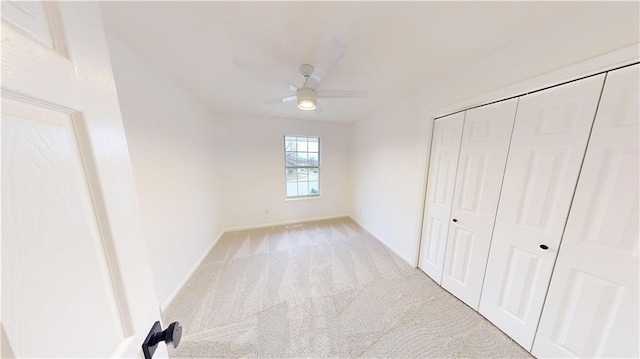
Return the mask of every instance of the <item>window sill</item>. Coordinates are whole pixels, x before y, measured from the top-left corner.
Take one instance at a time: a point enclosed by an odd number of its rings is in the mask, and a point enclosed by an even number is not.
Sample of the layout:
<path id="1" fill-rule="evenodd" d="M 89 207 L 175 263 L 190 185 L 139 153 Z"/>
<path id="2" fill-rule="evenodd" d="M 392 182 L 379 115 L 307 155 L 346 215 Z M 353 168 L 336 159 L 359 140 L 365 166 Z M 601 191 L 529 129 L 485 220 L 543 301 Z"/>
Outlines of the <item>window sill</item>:
<path id="1" fill-rule="evenodd" d="M 320 196 L 311 196 L 292 198 L 285 198 L 284 201 L 287 202 L 292 201 L 311 200 L 316 199 L 320 199 L 323 197 L 319 195 Z"/>

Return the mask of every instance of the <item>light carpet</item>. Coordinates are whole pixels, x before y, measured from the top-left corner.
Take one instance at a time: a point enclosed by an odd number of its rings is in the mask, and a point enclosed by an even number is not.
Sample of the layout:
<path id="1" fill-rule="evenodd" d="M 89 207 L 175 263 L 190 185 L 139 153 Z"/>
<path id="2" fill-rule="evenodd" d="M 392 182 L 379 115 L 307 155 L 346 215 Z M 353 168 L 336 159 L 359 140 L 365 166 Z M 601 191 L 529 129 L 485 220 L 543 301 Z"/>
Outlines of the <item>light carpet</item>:
<path id="1" fill-rule="evenodd" d="M 225 233 L 164 313 L 164 323 L 179 321 L 183 327 L 182 341 L 178 348 L 168 350 L 171 357 L 447 357 L 473 357 L 532 358 L 527 352 L 479 314 L 441 288 L 422 272 L 409 266 L 348 217 L 329 220 L 308 222 L 298 229 L 279 226 Z"/>

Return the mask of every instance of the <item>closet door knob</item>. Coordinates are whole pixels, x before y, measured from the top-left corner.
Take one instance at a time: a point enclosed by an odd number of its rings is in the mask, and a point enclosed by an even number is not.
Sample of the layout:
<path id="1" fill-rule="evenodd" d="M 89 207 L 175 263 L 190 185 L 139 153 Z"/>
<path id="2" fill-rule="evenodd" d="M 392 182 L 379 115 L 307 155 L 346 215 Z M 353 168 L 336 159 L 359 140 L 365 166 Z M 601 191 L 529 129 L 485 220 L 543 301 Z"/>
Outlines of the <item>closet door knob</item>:
<path id="1" fill-rule="evenodd" d="M 459 220 L 455 219 L 452 219 L 453 222 L 457 222 Z"/>
<path id="2" fill-rule="evenodd" d="M 549 247 L 547 245 L 543 244 L 542 245 L 541 243 L 540 248 L 544 250 L 548 250 Z"/>

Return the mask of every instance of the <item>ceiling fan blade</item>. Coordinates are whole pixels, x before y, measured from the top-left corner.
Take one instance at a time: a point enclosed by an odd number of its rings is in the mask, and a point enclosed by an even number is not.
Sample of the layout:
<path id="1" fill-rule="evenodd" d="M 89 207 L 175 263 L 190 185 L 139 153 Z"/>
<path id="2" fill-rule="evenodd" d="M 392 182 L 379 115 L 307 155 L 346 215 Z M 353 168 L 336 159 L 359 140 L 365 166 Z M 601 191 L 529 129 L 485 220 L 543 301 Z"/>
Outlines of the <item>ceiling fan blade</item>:
<path id="1" fill-rule="evenodd" d="M 343 42 L 334 38 L 327 46 L 321 55 L 316 64 L 313 72 L 309 78 L 307 87 L 317 89 L 321 81 L 326 75 L 335 65 L 340 60 L 347 50 L 348 46 Z"/>
<path id="2" fill-rule="evenodd" d="M 265 101 L 266 104 L 271 104 L 284 103 L 294 101 L 297 99 L 296 95 L 291 95 L 293 96 L 289 96 L 271 100 Z"/>
<path id="3" fill-rule="evenodd" d="M 272 74 L 256 66 L 238 58 L 234 58 L 233 64 L 238 67 L 254 73 L 270 80 L 279 84 L 284 87 L 285 87 L 291 91 L 297 91 L 298 89 L 295 85 L 291 84 L 291 83 L 281 79 L 275 75 Z"/>
<path id="4" fill-rule="evenodd" d="M 319 90 L 317 94 L 317 98 L 358 98 L 367 97 L 368 91 L 341 90 Z"/>

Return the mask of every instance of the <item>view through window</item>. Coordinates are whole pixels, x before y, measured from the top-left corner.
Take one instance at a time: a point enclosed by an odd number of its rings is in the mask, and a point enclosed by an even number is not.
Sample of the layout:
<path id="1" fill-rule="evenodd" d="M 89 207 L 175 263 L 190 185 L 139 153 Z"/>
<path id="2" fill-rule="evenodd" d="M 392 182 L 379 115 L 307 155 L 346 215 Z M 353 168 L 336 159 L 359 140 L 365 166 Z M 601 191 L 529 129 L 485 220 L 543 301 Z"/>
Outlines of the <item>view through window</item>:
<path id="1" fill-rule="evenodd" d="M 320 196 L 319 182 L 320 162 L 320 141 L 319 137 L 300 136 L 285 136 L 284 140 L 285 150 L 286 195 L 287 198 L 307 197 Z"/>

